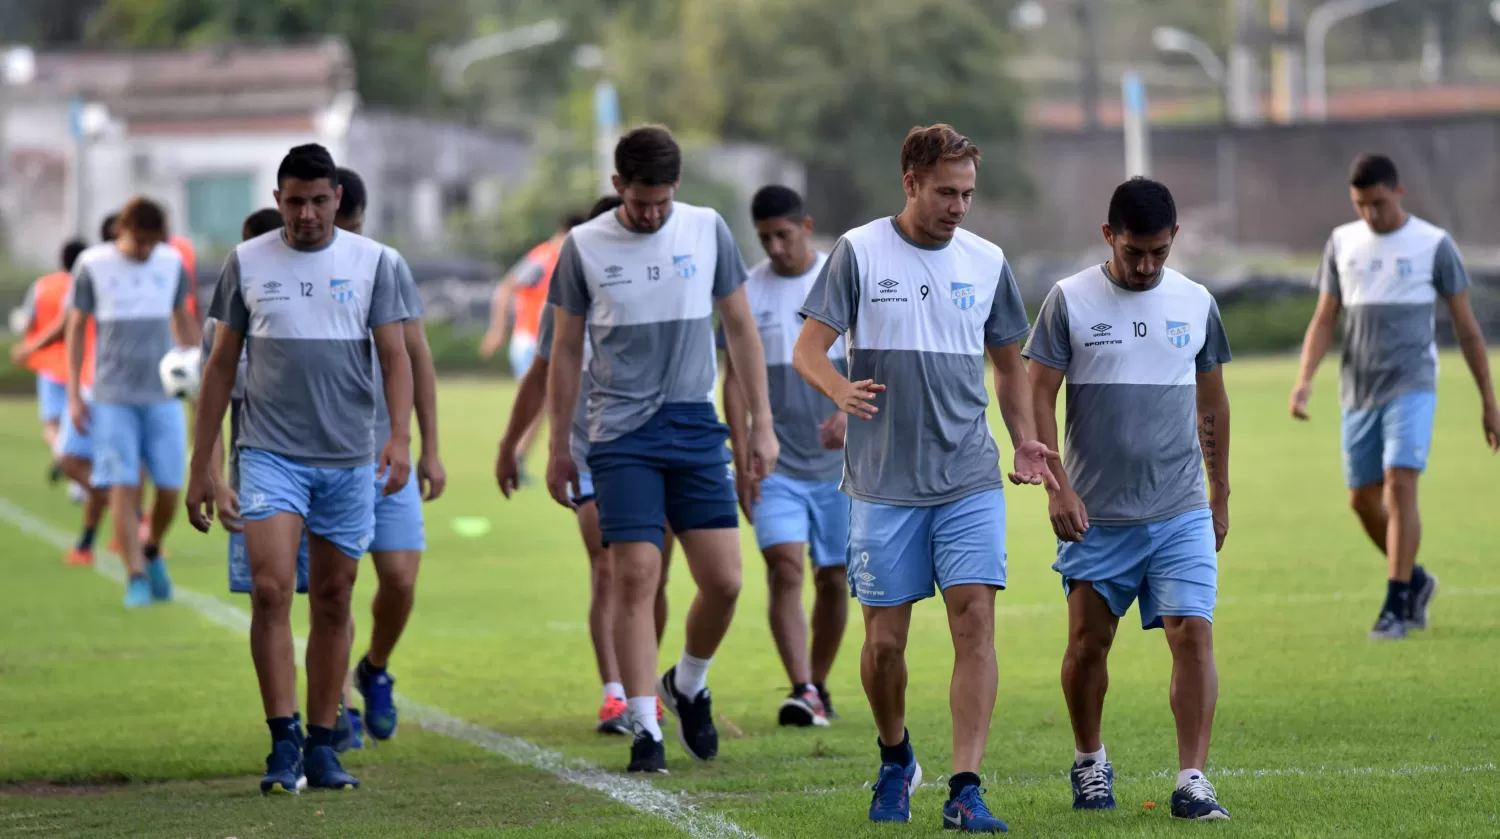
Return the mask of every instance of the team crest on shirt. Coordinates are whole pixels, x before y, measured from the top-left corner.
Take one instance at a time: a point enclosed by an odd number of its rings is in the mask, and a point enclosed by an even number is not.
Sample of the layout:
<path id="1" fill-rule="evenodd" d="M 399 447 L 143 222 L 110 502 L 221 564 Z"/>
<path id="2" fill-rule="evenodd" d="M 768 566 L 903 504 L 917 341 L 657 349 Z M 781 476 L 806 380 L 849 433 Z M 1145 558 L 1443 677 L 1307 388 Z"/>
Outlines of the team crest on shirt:
<path id="1" fill-rule="evenodd" d="M 1173 346 L 1179 348 L 1187 347 L 1191 340 L 1189 323 L 1166 320 L 1167 335 Z"/>
<path id="2" fill-rule="evenodd" d="M 352 281 L 347 279 L 331 279 L 330 284 L 330 290 L 333 297 L 337 302 L 346 303 L 352 300 L 355 296 Z"/>
<path id="3" fill-rule="evenodd" d="M 960 310 L 967 310 L 973 307 L 975 300 L 975 291 L 972 284 L 959 283 L 955 282 L 951 284 L 951 293 L 953 301 Z"/>
<path id="4" fill-rule="evenodd" d="M 691 254 L 685 255 L 674 255 L 672 258 L 673 266 L 678 276 L 684 279 L 691 279 L 696 273 L 696 265 Z"/>
<path id="5" fill-rule="evenodd" d="M 1396 270 L 1399 278 L 1407 278 L 1411 276 L 1413 272 L 1413 268 L 1411 260 L 1406 258 L 1396 258 Z"/>

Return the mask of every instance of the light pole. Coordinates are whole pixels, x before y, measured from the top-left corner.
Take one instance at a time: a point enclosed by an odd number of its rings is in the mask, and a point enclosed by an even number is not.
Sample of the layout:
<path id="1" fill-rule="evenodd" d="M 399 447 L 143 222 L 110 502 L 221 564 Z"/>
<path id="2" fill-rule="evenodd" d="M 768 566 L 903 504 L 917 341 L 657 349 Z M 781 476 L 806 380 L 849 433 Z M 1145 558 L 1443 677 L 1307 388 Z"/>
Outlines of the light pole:
<path id="1" fill-rule="evenodd" d="M 597 75 L 593 90 L 594 144 L 595 168 L 601 195 L 613 192 L 613 150 L 619 138 L 621 118 L 617 92 L 608 75 L 605 52 L 598 46 L 590 44 L 579 47 L 574 56 L 575 65 Z"/>
<path id="2" fill-rule="evenodd" d="M 455 48 L 439 48 L 433 55 L 433 61 L 442 68 L 443 82 L 447 89 L 454 92 L 461 87 L 463 75 L 472 64 L 521 50 L 551 44 L 561 39 L 567 30 L 564 24 L 556 19 L 547 19 L 537 23 L 476 38 Z"/>
<path id="3" fill-rule="evenodd" d="M 1157 27 L 1152 34 L 1153 45 L 1161 52 L 1187 54 L 1197 60 L 1205 73 L 1214 83 L 1218 91 L 1223 113 L 1223 123 L 1217 131 L 1216 148 L 1216 191 L 1226 225 L 1232 232 L 1236 227 L 1234 214 L 1235 168 L 1235 149 L 1230 131 L 1231 115 L 1227 68 L 1209 44 L 1188 32 L 1172 27 Z"/>
<path id="4" fill-rule="evenodd" d="M 1330 29 L 1339 22 L 1398 1 L 1394 0 L 1329 0 L 1316 8 L 1308 15 L 1306 27 L 1307 87 L 1307 102 L 1311 116 L 1317 119 L 1327 121 L 1326 77 L 1326 40 Z"/>

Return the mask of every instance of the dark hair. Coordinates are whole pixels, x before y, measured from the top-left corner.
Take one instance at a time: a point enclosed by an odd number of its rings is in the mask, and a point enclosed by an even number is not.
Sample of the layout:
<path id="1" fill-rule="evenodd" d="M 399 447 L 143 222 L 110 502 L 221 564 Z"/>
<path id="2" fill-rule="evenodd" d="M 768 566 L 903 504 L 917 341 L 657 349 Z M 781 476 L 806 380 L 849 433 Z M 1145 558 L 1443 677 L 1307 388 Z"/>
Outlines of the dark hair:
<path id="1" fill-rule="evenodd" d="M 803 200 L 797 192 L 788 187 L 780 185 L 769 185 L 762 188 L 756 192 L 751 201 L 751 210 L 752 220 L 757 222 L 778 218 L 785 218 L 798 222 L 805 217 Z"/>
<path id="2" fill-rule="evenodd" d="M 336 188 L 339 182 L 338 170 L 330 153 L 323 146 L 316 144 L 306 144 L 292 148 L 283 159 L 277 171 L 277 181 L 278 187 L 288 178 L 310 181 L 326 178 Z"/>
<path id="3" fill-rule="evenodd" d="M 337 218 L 346 219 L 364 210 L 367 205 L 367 190 L 361 177 L 351 169 L 339 166 L 336 171 L 336 183 L 342 187 L 342 195 L 336 214 Z"/>
<path id="4" fill-rule="evenodd" d="M 136 196 L 128 200 L 120 212 L 118 222 L 118 230 L 139 233 L 158 234 L 165 238 L 167 231 L 166 214 L 161 205 L 143 196 Z"/>
<path id="5" fill-rule="evenodd" d="M 574 211 L 570 211 L 562 216 L 559 220 L 559 229 L 565 232 L 576 226 L 582 224 L 588 220 L 589 216 L 585 213 Z"/>
<path id="6" fill-rule="evenodd" d="M 618 208 L 624 204 L 623 199 L 617 194 L 601 196 L 592 206 L 587 213 L 587 219 L 590 220 Z"/>
<path id="7" fill-rule="evenodd" d="M 682 165 L 681 150 L 667 128 L 659 126 L 644 126 L 633 130 L 624 135 L 617 144 L 614 155 L 616 172 L 623 183 L 650 186 L 668 186 L 676 184 L 681 179 Z"/>
<path id="8" fill-rule="evenodd" d="M 1118 186 L 1112 196 L 1109 206 L 1107 222 L 1113 232 L 1146 236 L 1173 229 L 1177 223 L 1177 214 L 1174 200 L 1168 188 L 1160 182 L 1143 177 L 1136 176 Z"/>
<path id="9" fill-rule="evenodd" d="M 120 217 L 120 213 L 110 213 L 103 219 L 100 229 L 100 237 L 102 242 L 106 242 L 113 241 L 117 235 L 117 225 Z"/>
<path id="10" fill-rule="evenodd" d="M 1349 182 L 1351 186 L 1357 189 L 1367 189 L 1381 184 L 1394 189 L 1400 185 L 1399 174 L 1393 161 L 1385 155 L 1368 153 L 1357 156 L 1351 167 Z"/>
<path id="11" fill-rule="evenodd" d="M 915 127 L 910 130 L 902 146 L 900 158 L 902 173 L 915 172 L 928 169 L 943 161 L 970 159 L 978 167 L 981 157 L 980 149 L 970 140 L 947 124 L 939 123 L 925 127 Z"/>
<path id="12" fill-rule="evenodd" d="M 71 272 L 78 258 L 88 247 L 86 243 L 80 239 L 75 238 L 67 240 L 62 249 L 60 256 L 60 264 L 64 271 Z"/>
<path id="13" fill-rule="evenodd" d="M 264 208 L 249 215 L 242 224 L 242 240 L 248 240 L 278 229 L 284 225 L 284 221 L 279 211 L 274 208 Z"/>

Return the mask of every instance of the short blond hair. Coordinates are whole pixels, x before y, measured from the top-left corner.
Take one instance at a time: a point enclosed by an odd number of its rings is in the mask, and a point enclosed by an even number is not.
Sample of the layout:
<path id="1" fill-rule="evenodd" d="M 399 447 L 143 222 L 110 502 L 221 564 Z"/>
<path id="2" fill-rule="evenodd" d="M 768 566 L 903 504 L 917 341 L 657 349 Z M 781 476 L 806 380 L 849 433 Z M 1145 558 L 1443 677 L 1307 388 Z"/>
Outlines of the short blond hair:
<path id="1" fill-rule="evenodd" d="M 901 150 L 901 165 L 903 174 L 910 172 L 919 172 L 930 168 L 943 161 L 970 159 L 978 167 L 981 157 L 980 149 L 969 139 L 947 124 L 939 123 L 925 127 L 915 127 L 908 133 Z"/>

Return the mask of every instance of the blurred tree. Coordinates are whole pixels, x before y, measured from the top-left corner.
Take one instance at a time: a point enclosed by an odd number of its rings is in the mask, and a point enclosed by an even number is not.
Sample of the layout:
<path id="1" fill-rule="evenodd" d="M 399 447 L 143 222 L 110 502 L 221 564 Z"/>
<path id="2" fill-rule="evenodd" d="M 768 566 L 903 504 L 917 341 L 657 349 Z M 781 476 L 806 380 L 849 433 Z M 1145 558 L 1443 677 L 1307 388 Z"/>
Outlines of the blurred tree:
<path id="1" fill-rule="evenodd" d="M 40 47 L 76 45 L 84 39 L 88 22 L 92 15 L 97 12 L 104 0 L 0 0 L 0 33 L 6 43 L 21 43 Z"/>

